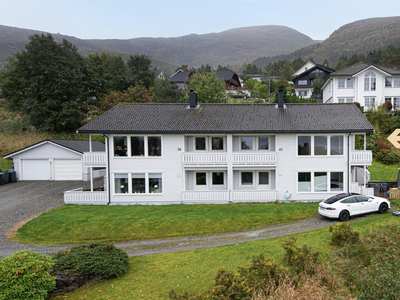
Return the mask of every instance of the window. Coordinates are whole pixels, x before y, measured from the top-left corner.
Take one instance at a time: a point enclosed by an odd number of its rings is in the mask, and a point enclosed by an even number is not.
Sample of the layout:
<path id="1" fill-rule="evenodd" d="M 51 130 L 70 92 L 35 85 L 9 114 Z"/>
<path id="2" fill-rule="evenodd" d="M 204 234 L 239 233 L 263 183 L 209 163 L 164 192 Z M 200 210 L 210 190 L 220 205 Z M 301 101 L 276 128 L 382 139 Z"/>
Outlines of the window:
<path id="1" fill-rule="evenodd" d="M 392 87 L 392 78 L 388 77 L 385 77 L 385 87 Z"/>
<path id="2" fill-rule="evenodd" d="M 299 91 L 299 96 L 302 97 L 306 97 L 307 95 L 307 91 Z"/>
<path id="3" fill-rule="evenodd" d="M 128 187 L 128 174 L 124 173 L 120 174 L 115 174 L 115 192 L 116 194 L 127 193 L 129 192 Z"/>
<path id="4" fill-rule="evenodd" d="M 304 172 L 300 173 L 298 173 L 298 190 L 299 192 L 306 191 L 311 191 L 311 173 L 309 172 L 302 173 Z"/>
<path id="5" fill-rule="evenodd" d="M 202 173 L 196 173 L 196 185 L 201 185 L 205 186 L 207 185 L 206 174 L 205 172 L 200 172 Z"/>
<path id="6" fill-rule="evenodd" d="M 145 193 L 145 173 L 133 173 L 132 176 L 132 192 L 135 193 Z"/>
<path id="7" fill-rule="evenodd" d="M 315 136 L 314 139 L 314 155 L 327 155 L 327 136 Z"/>
<path id="8" fill-rule="evenodd" d="M 131 138 L 131 156 L 143 156 L 145 152 L 144 145 L 144 136 L 134 136 L 132 137 Z"/>
<path id="9" fill-rule="evenodd" d="M 364 79 L 364 90 L 367 91 L 372 91 L 376 90 L 376 76 L 374 72 L 370 71 L 366 73 Z"/>
<path id="10" fill-rule="evenodd" d="M 393 104 L 395 108 L 396 109 L 400 107 L 400 97 L 394 97 L 393 100 Z"/>
<path id="11" fill-rule="evenodd" d="M 113 140 L 114 144 L 114 156 L 127 156 L 127 137 L 125 136 L 114 136 Z"/>
<path id="12" fill-rule="evenodd" d="M 212 137 L 212 150 L 223 150 L 224 148 L 223 137 Z"/>
<path id="13" fill-rule="evenodd" d="M 258 140 L 258 149 L 261 150 L 268 150 L 269 148 L 269 141 L 268 137 L 259 137 Z"/>
<path id="14" fill-rule="evenodd" d="M 347 85 L 346 88 L 349 89 L 353 88 L 354 86 L 354 79 L 352 78 L 347 79 L 347 83 L 346 81 Z"/>
<path id="15" fill-rule="evenodd" d="M 215 185 L 224 185 L 224 173 L 222 172 L 213 172 L 212 175 L 212 184 Z"/>
<path id="16" fill-rule="evenodd" d="M 259 185 L 269 185 L 269 172 L 259 172 Z"/>
<path id="17" fill-rule="evenodd" d="M 298 192 L 337 192 L 344 191 L 344 172 L 298 172 Z"/>
<path id="18" fill-rule="evenodd" d="M 311 155 L 311 136 L 299 136 L 298 139 L 298 155 Z"/>
<path id="19" fill-rule="evenodd" d="M 148 156 L 161 156 L 161 136 L 150 136 L 147 138 L 148 142 Z"/>
<path id="20" fill-rule="evenodd" d="M 343 147 L 344 149 L 343 142 L 343 137 L 344 136 L 340 135 L 332 136 L 330 136 L 330 155 L 343 155 Z"/>
<path id="21" fill-rule="evenodd" d="M 400 78 L 393 78 L 393 87 L 400 87 Z"/>
<path id="22" fill-rule="evenodd" d="M 206 138 L 204 137 L 196 137 L 195 140 L 195 149 L 198 150 L 206 150 Z"/>
<path id="23" fill-rule="evenodd" d="M 251 137 L 241 137 L 241 150 L 252 150 L 253 148 L 253 138 Z"/>
<path id="24" fill-rule="evenodd" d="M 307 85 L 307 80 L 298 80 L 298 85 Z"/>
<path id="25" fill-rule="evenodd" d="M 341 88 L 345 88 L 345 79 L 338 79 L 338 88 L 340 89 Z"/>
<path id="26" fill-rule="evenodd" d="M 373 97 L 366 97 L 365 100 L 365 107 L 370 107 L 375 106 L 375 98 Z"/>
<path id="27" fill-rule="evenodd" d="M 346 98 L 346 103 L 353 103 L 354 101 L 354 99 L 352 98 Z"/>
<path id="28" fill-rule="evenodd" d="M 253 185 L 253 172 L 241 172 L 241 184 L 244 185 Z"/>
<path id="29" fill-rule="evenodd" d="M 345 98 L 338 98 L 338 103 L 345 103 Z"/>
<path id="30" fill-rule="evenodd" d="M 150 193 L 162 193 L 162 174 L 160 173 L 151 173 L 147 176 L 149 177 L 148 184 L 149 184 L 148 189 Z"/>

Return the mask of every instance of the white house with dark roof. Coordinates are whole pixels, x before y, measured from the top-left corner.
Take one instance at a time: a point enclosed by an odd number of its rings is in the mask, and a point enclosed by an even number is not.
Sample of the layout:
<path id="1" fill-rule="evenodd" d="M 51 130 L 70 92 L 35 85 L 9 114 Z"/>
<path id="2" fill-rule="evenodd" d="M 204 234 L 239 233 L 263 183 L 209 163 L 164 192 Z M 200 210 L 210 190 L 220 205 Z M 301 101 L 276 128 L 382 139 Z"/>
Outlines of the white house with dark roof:
<path id="1" fill-rule="evenodd" d="M 400 70 L 381 66 L 370 63 L 358 63 L 349 67 L 332 73 L 323 86 L 323 103 L 350 103 L 357 102 L 367 110 L 381 105 L 386 102 L 391 102 L 393 109 L 396 110 L 400 108 Z"/>
<path id="2" fill-rule="evenodd" d="M 369 177 L 366 167 L 372 163 L 372 152 L 365 149 L 355 149 L 355 136 L 360 135 L 365 138 L 365 134 L 375 130 L 355 105 L 343 104 L 283 104 L 283 94 L 278 104 L 197 104 L 196 94 L 191 94 L 190 104 L 134 104 L 118 105 L 80 128 L 76 132 L 93 135 L 100 134 L 105 136 L 106 154 L 103 165 L 107 170 L 107 191 L 100 196 L 86 192 L 67 192 L 64 197 L 65 203 L 98 204 L 178 204 L 209 203 L 263 202 L 286 201 L 319 201 L 340 192 L 361 192 L 372 195 L 372 190 L 365 187 Z M 87 161 L 91 162 L 89 153 Z"/>
<path id="3" fill-rule="evenodd" d="M 22 181 L 31 180 L 80 180 L 89 181 L 91 172 L 93 178 L 99 177 L 105 175 L 105 167 L 93 164 L 94 170 L 85 162 L 85 153 L 90 153 L 93 158 L 104 159 L 105 155 L 105 144 L 93 140 L 90 145 L 88 140 L 72 140 L 51 139 L 45 140 L 8 154 L 3 157 L 13 159 L 14 167 L 18 180 Z"/>

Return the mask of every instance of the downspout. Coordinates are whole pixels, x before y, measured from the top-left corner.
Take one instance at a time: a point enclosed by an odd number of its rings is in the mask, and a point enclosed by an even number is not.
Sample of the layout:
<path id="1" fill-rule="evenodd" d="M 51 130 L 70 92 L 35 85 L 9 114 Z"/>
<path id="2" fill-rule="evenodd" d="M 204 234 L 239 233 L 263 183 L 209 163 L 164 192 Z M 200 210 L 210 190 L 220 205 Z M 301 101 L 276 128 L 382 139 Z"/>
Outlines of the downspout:
<path id="1" fill-rule="evenodd" d="M 107 149 L 106 147 L 107 159 L 107 183 L 108 185 L 107 189 L 108 195 L 108 201 L 107 205 L 110 205 L 111 194 L 110 185 L 110 165 L 109 148 L 109 138 L 104 133 L 103 135 L 107 140 L 107 145 L 106 143 Z"/>
<path id="2" fill-rule="evenodd" d="M 351 173 L 350 158 L 350 139 L 351 133 L 349 133 L 348 138 L 348 152 L 347 150 L 348 154 L 347 157 L 348 173 L 347 175 L 348 179 L 347 192 L 350 193 L 350 177 Z"/>

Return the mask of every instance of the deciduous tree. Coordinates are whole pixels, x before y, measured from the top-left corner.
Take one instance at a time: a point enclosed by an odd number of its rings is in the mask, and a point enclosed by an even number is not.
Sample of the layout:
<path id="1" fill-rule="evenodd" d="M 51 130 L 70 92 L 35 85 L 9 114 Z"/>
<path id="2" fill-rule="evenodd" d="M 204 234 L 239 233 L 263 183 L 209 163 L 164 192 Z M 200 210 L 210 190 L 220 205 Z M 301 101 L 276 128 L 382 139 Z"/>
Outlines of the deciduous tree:
<path id="1" fill-rule="evenodd" d="M 198 101 L 204 103 L 222 103 L 226 102 L 225 84 L 224 80 L 216 78 L 216 72 L 208 72 L 204 73 L 200 72 L 196 72 L 193 77 L 192 80 L 187 82 L 188 90 L 193 90 L 197 92 Z"/>

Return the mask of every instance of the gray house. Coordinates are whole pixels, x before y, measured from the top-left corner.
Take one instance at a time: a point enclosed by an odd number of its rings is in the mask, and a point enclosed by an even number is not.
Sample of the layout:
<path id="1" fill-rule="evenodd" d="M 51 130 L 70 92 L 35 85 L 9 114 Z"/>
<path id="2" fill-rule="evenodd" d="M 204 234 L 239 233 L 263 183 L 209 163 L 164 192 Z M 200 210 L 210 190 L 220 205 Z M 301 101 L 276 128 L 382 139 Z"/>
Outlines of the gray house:
<path id="1" fill-rule="evenodd" d="M 365 139 L 365 134 L 375 130 L 356 106 L 351 104 L 284 104 L 282 97 L 279 104 L 197 104 L 195 94 L 191 94 L 191 104 L 130 104 L 117 106 L 78 129 L 78 133 L 99 134 L 106 136 L 106 156 L 103 165 L 107 170 L 107 191 L 90 199 L 90 192 L 65 193 L 65 203 L 131 204 L 225 203 L 244 202 L 267 202 L 291 200 L 296 201 L 319 201 L 338 193 L 350 191 L 372 194 L 373 190 L 365 188 L 370 176 L 366 167 L 372 163 L 372 153 L 364 147 L 356 149 L 355 137 L 359 135 Z"/>

